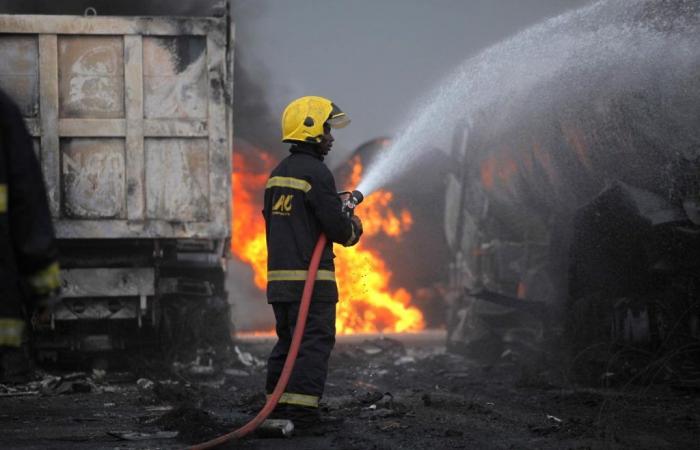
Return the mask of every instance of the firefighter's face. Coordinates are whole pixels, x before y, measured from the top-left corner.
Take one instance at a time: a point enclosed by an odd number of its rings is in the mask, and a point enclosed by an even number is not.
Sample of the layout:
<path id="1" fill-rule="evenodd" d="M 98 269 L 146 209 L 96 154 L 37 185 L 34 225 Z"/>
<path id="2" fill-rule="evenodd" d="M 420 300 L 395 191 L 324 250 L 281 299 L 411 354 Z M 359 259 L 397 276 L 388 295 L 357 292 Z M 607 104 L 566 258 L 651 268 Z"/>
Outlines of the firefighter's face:
<path id="1" fill-rule="evenodd" d="M 331 129 L 328 124 L 324 124 L 324 134 L 320 138 L 319 149 L 322 156 L 327 155 L 331 150 L 334 139 L 331 133 Z"/>

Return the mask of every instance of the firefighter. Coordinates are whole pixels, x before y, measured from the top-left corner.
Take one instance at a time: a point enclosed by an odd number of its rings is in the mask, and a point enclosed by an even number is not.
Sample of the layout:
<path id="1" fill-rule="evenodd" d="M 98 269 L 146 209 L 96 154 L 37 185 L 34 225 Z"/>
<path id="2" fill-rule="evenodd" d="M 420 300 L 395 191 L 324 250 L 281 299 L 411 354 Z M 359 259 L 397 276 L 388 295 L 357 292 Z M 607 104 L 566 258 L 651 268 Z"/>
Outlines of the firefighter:
<path id="1" fill-rule="evenodd" d="M 291 378 L 275 412 L 274 417 L 291 419 L 299 429 L 319 423 L 318 405 L 324 389 L 329 357 L 335 342 L 335 315 L 338 291 L 335 279 L 333 242 L 348 246 L 356 244 L 362 233 L 362 222 L 357 216 L 349 217 L 343 214 L 334 179 L 330 171 L 323 162 L 334 142 L 330 128 L 342 128 L 350 122 L 348 116 L 329 100 L 321 97 L 308 96 L 292 101 L 282 114 L 282 128 L 283 142 L 292 144 L 289 155 L 272 172 L 266 186 L 263 213 L 265 219 L 268 257 L 268 274 L 267 297 L 274 310 L 278 340 L 268 359 L 266 389 L 269 395 L 274 389 L 282 370 L 289 348 L 298 313 L 303 288 L 312 252 L 321 232 L 328 237 L 328 243 L 323 251 L 313 292 L 304 335 Z"/>
<path id="2" fill-rule="evenodd" d="M 27 319 L 47 306 L 50 299 L 56 299 L 59 286 L 59 269 L 53 229 L 41 170 L 33 148 L 32 140 L 26 128 L 19 108 L 4 92 L 0 91 L 0 242 L 2 248 L 0 252 L 0 379 L 7 381 L 23 381 L 28 376 L 30 367 L 26 341 Z"/>

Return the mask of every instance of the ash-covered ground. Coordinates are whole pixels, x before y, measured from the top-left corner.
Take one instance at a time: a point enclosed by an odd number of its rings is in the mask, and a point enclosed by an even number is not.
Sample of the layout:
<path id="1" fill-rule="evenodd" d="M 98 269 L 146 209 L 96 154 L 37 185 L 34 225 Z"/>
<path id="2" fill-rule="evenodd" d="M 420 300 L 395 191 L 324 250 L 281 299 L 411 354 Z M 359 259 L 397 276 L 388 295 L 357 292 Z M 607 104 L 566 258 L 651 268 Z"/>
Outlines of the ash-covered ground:
<path id="1" fill-rule="evenodd" d="M 697 392 L 674 389 L 666 385 L 643 385 L 627 383 L 605 387 L 578 386 L 568 381 L 567 371 L 545 368 L 548 356 L 516 359 L 507 355 L 489 366 L 444 351 L 442 332 L 399 337 L 340 339 L 333 354 L 324 405 L 328 414 L 345 419 L 343 423 L 286 439 L 253 437 L 230 444 L 227 448 L 266 449 L 433 449 L 466 448 L 491 449 L 672 449 L 697 448 L 700 435 L 700 397 Z M 255 414 L 263 404 L 264 360 L 273 343 L 270 339 L 240 340 L 227 356 L 201 351 L 198 358 L 186 363 L 165 364 L 153 359 L 131 358 L 126 368 L 97 364 L 107 368 L 69 374 L 58 370 L 38 373 L 36 381 L 26 384 L 0 386 L 0 432 L 3 448 L 51 449 L 142 448 L 178 448 L 214 437 L 237 427 Z"/>

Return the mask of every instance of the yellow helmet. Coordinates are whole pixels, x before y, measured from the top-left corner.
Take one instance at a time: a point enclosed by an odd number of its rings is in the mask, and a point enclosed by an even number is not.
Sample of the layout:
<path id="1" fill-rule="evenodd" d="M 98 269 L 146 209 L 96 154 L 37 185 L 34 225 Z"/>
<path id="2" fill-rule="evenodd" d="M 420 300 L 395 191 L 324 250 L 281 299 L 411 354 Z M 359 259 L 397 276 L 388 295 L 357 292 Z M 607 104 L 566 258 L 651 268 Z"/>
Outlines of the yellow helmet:
<path id="1" fill-rule="evenodd" d="M 305 96 L 292 101 L 285 109 L 282 115 L 282 142 L 303 142 L 320 143 L 320 137 L 324 134 L 323 127 L 324 123 L 328 123 L 331 128 L 343 128 L 351 122 L 348 116 L 330 100 L 322 97 L 312 96 Z"/>

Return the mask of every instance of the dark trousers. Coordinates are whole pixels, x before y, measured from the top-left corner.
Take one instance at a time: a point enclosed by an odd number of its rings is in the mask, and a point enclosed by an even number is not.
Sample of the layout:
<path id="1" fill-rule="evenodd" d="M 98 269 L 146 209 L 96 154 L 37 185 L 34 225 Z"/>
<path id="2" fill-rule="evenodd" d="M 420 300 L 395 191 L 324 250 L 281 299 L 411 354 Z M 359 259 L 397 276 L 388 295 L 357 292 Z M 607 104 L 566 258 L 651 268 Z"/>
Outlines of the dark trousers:
<path id="1" fill-rule="evenodd" d="M 290 393 L 303 394 L 320 398 L 323 393 L 327 375 L 329 357 L 335 342 L 335 318 L 336 302 L 314 302 L 312 298 L 304 334 L 294 368 L 285 392 Z M 281 374 L 284 363 L 288 353 L 296 323 L 300 304 L 296 302 L 278 302 L 272 304 L 276 320 L 276 331 L 278 339 L 268 359 L 266 389 L 268 393 L 272 392 Z"/>

